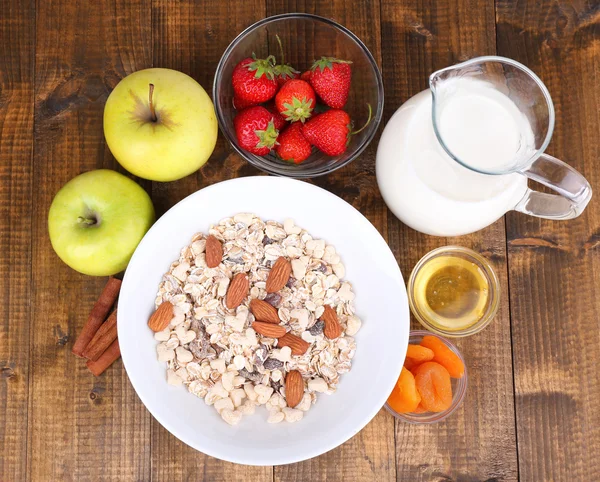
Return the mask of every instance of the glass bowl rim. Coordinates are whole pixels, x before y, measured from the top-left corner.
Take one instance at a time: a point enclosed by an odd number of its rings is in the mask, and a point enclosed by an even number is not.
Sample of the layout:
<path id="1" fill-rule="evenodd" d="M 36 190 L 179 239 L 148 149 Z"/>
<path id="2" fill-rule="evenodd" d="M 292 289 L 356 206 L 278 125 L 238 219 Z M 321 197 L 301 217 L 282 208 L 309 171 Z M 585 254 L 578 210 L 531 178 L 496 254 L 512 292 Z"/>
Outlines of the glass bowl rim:
<path id="1" fill-rule="evenodd" d="M 497 275 L 490 262 L 482 255 L 469 248 L 455 245 L 449 245 L 434 249 L 425 254 L 416 264 L 411 273 L 408 281 L 407 290 L 410 308 L 413 315 L 422 326 L 433 333 L 442 336 L 453 338 L 465 337 L 481 332 L 493 320 L 496 315 L 499 308 L 501 291 L 500 282 Z M 465 255 L 474 261 L 484 272 L 489 282 L 489 293 L 490 299 L 487 311 L 481 319 L 474 324 L 464 329 L 451 331 L 439 327 L 429 322 L 418 310 L 414 298 L 414 283 L 417 275 L 424 264 L 435 257 L 445 254 L 455 256 L 457 253 Z"/>
<path id="2" fill-rule="evenodd" d="M 262 19 L 248 26 L 233 39 L 224 51 L 216 68 L 213 83 L 212 98 L 220 130 L 235 151 L 245 160 L 260 170 L 271 174 L 300 179 L 306 179 L 329 174 L 334 171 L 343 167 L 353 161 L 364 152 L 375 136 L 383 117 L 384 99 L 384 88 L 382 75 L 379 67 L 371 52 L 357 35 L 342 25 L 330 19 L 309 13 L 286 13 L 272 16 Z M 366 56 L 373 69 L 377 86 L 377 106 L 375 106 L 372 123 L 373 127 L 369 135 L 365 137 L 361 144 L 345 160 L 326 167 L 318 166 L 310 170 L 288 171 L 282 167 L 276 165 L 265 159 L 247 152 L 239 148 L 227 129 L 221 106 L 218 100 L 219 87 L 225 62 L 243 38 L 257 29 L 275 21 L 286 19 L 297 19 L 302 18 L 326 24 L 342 32 L 357 44 Z"/>
<path id="3" fill-rule="evenodd" d="M 426 412 L 422 414 L 405 414 L 399 413 L 393 410 L 386 401 L 384 408 L 396 418 L 402 421 L 413 424 L 431 424 L 443 421 L 454 412 L 462 403 L 466 394 L 468 383 L 468 374 L 467 365 L 463 356 L 454 343 L 440 335 L 426 330 L 411 330 L 409 334 L 409 345 L 413 340 L 413 338 L 427 336 L 434 336 L 439 339 L 461 359 L 465 368 L 463 377 L 456 379 L 453 395 L 452 405 L 446 410 L 442 412 Z"/>

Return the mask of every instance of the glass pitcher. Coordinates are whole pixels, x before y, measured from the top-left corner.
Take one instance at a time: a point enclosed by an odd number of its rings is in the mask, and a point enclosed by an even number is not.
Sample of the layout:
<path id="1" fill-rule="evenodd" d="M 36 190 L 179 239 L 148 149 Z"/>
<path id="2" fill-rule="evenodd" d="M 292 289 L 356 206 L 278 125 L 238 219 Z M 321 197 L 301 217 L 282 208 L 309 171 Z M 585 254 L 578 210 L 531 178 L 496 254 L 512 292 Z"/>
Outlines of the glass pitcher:
<path id="1" fill-rule="evenodd" d="M 535 216 L 550 219 L 570 219 L 580 215 L 592 197 L 592 189 L 584 177 L 565 163 L 545 153 L 553 132 L 555 118 L 554 107 L 547 88 L 531 70 L 517 62 L 503 57 L 488 56 L 473 59 L 435 72 L 429 78 L 430 91 L 421 92 L 402 105 L 388 123 L 380 140 L 377 155 L 377 178 L 383 197 L 394 214 L 414 229 L 433 235 L 450 236 L 465 234 L 479 230 L 495 221 L 511 209 Z M 535 191 L 527 186 L 527 178 L 551 188 L 556 194 Z"/>

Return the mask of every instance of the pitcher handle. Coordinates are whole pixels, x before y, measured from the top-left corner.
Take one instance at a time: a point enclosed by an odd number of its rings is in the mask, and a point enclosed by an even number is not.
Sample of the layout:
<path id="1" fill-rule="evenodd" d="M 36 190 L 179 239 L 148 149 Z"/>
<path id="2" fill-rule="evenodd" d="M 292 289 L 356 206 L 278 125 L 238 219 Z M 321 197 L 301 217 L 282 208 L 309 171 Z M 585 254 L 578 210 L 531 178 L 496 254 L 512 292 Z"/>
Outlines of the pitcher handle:
<path id="1" fill-rule="evenodd" d="M 589 183 L 580 173 L 564 162 L 547 154 L 543 154 L 526 169 L 520 171 L 523 175 L 548 187 L 559 194 L 549 194 L 536 191 L 528 188 L 524 196 L 519 203 L 515 206 L 514 210 L 537 217 L 549 219 L 558 219 L 562 220 L 574 218 L 581 214 L 591 199 L 592 189 Z"/>

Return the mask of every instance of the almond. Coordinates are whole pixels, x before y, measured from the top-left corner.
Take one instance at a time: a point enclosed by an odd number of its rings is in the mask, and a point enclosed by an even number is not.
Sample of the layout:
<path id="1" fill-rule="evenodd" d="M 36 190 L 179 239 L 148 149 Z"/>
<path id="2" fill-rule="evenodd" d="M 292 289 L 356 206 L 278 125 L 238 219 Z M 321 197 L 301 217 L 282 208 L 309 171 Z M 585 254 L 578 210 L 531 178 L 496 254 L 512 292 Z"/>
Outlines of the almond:
<path id="1" fill-rule="evenodd" d="M 301 374 L 298 370 L 291 370 L 287 375 L 285 381 L 285 395 L 286 401 L 288 406 L 292 408 L 296 407 L 300 402 L 304 395 L 304 381 Z"/>
<path id="2" fill-rule="evenodd" d="M 256 299 L 252 299 L 250 303 L 250 309 L 254 316 L 257 321 L 263 321 L 263 322 L 279 324 L 280 321 L 277 310 L 270 304 L 262 300 Z"/>
<path id="3" fill-rule="evenodd" d="M 247 275 L 244 273 L 237 273 L 233 278 L 228 288 L 226 295 L 226 305 L 228 309 L 235 309 L 241 304 L 248 294 L 249 288 L 249 281 Z"/>
<path id="4" fill-rule="evenodd" d="M 252 323 L 252 328 L 258 333 L 264 336 L 272 338 L 277 338 L 281 337 L 286 334 L 286 330 L 283 326 L 276 324 L 264 322 L 256 321 Z"/>
<path id="5" fill-rule="evenodd" d="M 206 263 L 209 268 L 214 268 L 218 267 L 222 260 L 223 254 L 223 248 L 221 243 L 214 235 L 209 235 L 206 240 L 205 255 Z"/>
<path id="6" fill-rule="evenodd" d="M 302 355 L 307 351 L 310 346 L 308 342 L 297 336 L 290 333 L 287 333 L 278 339 L 278 346 L 279 348 L 287 346 L 291 347 L 292 354 L 297 356 Z"/>
<path id="7" fill-rule="evenodd" d="M 273 293 L 278 291 L 286 285 L 289 279 L 292 269 L 290 262 L 285 257 L 279 257 L 273 265 L 266 281 L 266 289 L 267 293 Z"/>
<path id="8" fill-rule="evenodd" d="M 338 338 L 342 332 L 342 328 L 338 320 L 337 314 L 333 308 L 328 305 L 324 305 L 324 312 L 320 319 L 325 323 L 323 331 L 324 334 L 327 338 L 332 339 Z"/>
<path id="9" fill-rule="evenodd" d="M 149 318 L 148 325 L 153 332 L 158 332 L 164 330 L 168 326 L 170 322 L 173 318 L 173 305 L 168 301 L 164 301 Z"/>

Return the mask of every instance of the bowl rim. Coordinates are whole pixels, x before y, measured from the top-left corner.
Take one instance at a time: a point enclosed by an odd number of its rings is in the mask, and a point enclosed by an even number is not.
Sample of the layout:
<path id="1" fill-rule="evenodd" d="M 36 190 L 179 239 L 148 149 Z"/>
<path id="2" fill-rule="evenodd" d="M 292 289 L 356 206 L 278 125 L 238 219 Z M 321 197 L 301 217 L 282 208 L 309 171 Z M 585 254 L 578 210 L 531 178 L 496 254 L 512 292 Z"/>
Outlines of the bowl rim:
<path id="1" fill-rule="evenodd" d="M 381 71 L 377 62 L 370 51 L 361 39 L 349 29 L 331 19 L 312 14 L 296 12 L 275 15 L 260 20 L 247 27 L 234 38 L 223 52 L 215 71 L 212 89 L 212 98 L 220 130 L 234 150 L 245 160 L 255 167 L 270 174 L 299 179 L 304 179 L 326 175 L 337 170 L 353 161 L 364 152 L 377 133 L 383 116 L 384 106 L 384 86 Z M 256 156 L 241 149 L 227 131 L 225 127 L 225 122 L 221 107 L 218 101 L 219 86 L 225 62 L 242 39 L 256 29 L 275 21 L 293 18 L 304 18 L 323 23 L 338 29 L 345 34 L 363 50 L 374 70 L 377 86 L 378 101 L 372 121 L 373 127 L 371 132 L 348 158 L 342 162 L 338 162 L 326 168 L 318 167 L 308 171 L 290 171 L 266 161 L 262 157 Z"/>

